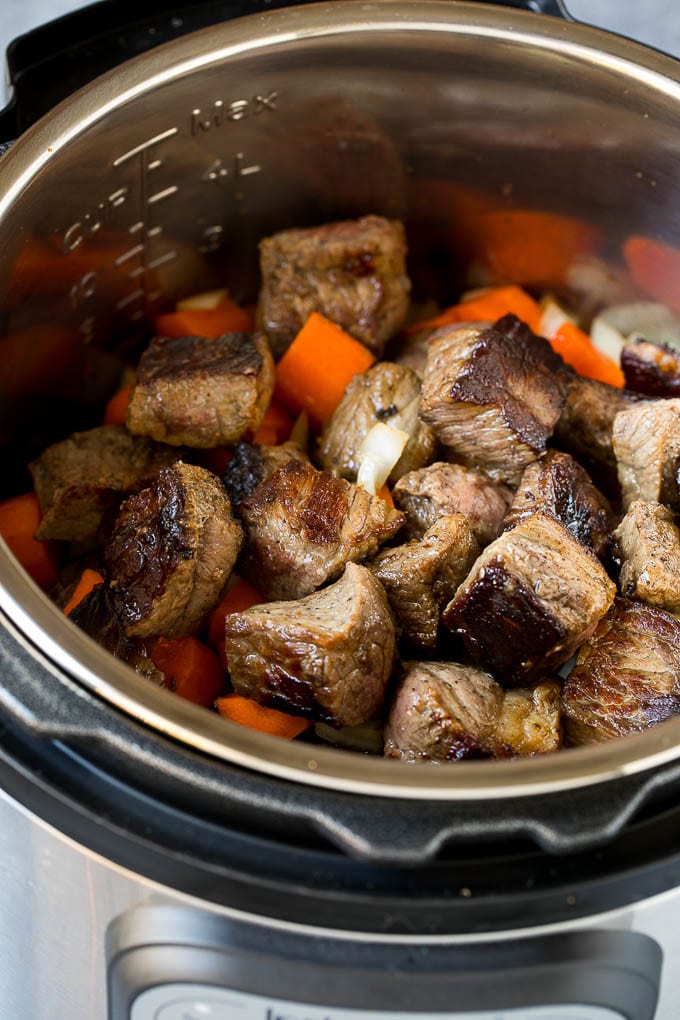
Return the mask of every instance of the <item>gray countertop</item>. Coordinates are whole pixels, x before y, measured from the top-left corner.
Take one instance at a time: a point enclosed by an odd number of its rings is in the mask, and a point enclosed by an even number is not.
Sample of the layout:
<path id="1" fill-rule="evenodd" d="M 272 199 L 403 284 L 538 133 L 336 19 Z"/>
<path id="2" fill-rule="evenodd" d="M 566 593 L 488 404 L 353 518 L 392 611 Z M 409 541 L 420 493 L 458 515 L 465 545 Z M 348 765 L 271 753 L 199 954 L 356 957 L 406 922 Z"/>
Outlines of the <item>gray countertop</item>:
<path id="1" fill-rule="evenodd" d="M 647 0 L 643 3 L 634 3 L 630 0 L 564 0 L 575 19 L 615 31 L 680 56 L 680 3 L 676 0 Z M 0 50 L 3 54 L 12 39 L 36 26 L 84 5 L 82 0 L 0 0 Z"/>

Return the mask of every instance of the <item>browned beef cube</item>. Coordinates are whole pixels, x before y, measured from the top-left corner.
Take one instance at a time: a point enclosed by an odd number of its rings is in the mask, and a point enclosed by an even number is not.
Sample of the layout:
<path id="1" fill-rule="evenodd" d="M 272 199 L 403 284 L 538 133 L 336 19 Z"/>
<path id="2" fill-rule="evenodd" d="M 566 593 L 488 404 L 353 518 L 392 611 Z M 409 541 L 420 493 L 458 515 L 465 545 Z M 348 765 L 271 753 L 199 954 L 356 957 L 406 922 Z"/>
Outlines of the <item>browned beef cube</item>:
<path id="1" fill-rule="evenodd" d="M 513 529 L 504 533 L 483 552 L 444 613 L 443 622 L 462 638 L 473 661 L 502 681 L 516 684 L 525 678 L 558 669 L 591 634 L 612 603 L 617 590 L 593 553 L 577 542 L 556 519 L 542 515 L 536 515 L 522 521 Z"/>
<path id="2" fill-rule="evenodd" d="M 620 587 L 623 595 L 634 597 L 674 613 L 680 613 L 680 530 L 675 524 L 671 512 L 661 504 L 655 502 L 633 501 L 614 535 L 618 541 L 621 557 Z"/>
<path id="3" fill-rule="evenodd" d="M 37 496 L 41 507 L 42 519 L 36 535 L 40 540 L 55 539 L 70 541 L 83 541 L 95 538 L 107 516 L 115 511 L 122 498 L 142 487 L 162 468 L 176 461 L 180 451 L 130 434 L 124 426 L 106 425 L 73 435 L 67 439 L 48 447 L 30 467 Z"/>
<path id="4" fill-rule="evenodd" d="M 606 499 L 594 485 L 588 474 L 570 455 L 552 450 L 542 458 L 526 468 L 505 522 L 506 530 L 536 513 L 548 514 L 557 518 L 577 541 L 593 550 L 599 558 L 604 558 L 610 550 L 614 520 L 611 507 Z"/>
<path id="5" fill-rule="evenodd" d="M 613 607 L 601 622 L 590 640 L 580 649 L 575 666 L 563 687 L 562 706 L 565 742 L 576 745 L 602 741 L 649 728 L 680 713 L 680 621 L 662 609 L 626 599 L 617 599 Z"/>
<path id="6" fill-rule="evenodd" d="M 406 513 L 407 521 L 405 531 L 408 538 L 421 538 L 438 519 L 446 515 L 460 513 L 468 518 L 474 535 L 480 545 L 485 546 L 498 535 L 512 497 L 511 491 L 505 487 L 496 485 L 486 476 L 480 472 L 460 465 L 438 462 L 423 469 L 409 473 L 401 478 L 392 491 L 395 505 Z"/>
<path id="7" fill-rule="evenodd" d="M 669 505 L 674 510 L 680 509 L 680 495 L 678 491 L 678 468 L 680 464 L 680 397 L 641 403 L 618 413 L 614 419 L 613 432 L 613 446 L 616 457 L 623 505 L 626 510 L 634 500 L 656 501 Z"/>
<path id="8" fill-rule="evenodd" d="M 128 636 L 164 635 L 169 637 L 196 632 L 206 615 L 217 605 L 240 550 L 242 539 L 241 527 L 232 515 L 229 499 L 221 482 L 206 469 L 179 462 L 159 473 L 149 487 L 123 503 L 106 551 L 107 569 L 115 608 Z"/>
<path id="9" fill-rule="evenodd" d="M 597 481 L 599 487 L 608 495 L 618 495 L 619 487 L 616 462 L 612 442 L 613 423 L 618 412 L 632 406 L 639 400 L 637 396 L 595 380 L 574 374 L 568 378 L 567 400 L 555 430 L 555 440 L 557 445 L 577 458 Z"/>
<path id="10" fill-rule="evenodd" d="M 262 241 L 260 247 L 262 286 L 257 317 L 277 357 L 285 351 L 312 312 L 319 312 L 343 328 L 377 354 L 381 354 L 387 340 L 402 327 L 407 311 L 410 285 L 405 266 L 406 244 L 403 225 L 374 215 L 359 219 L 328 224 L 318 227 L 286 230 Z"/>
<path id="11" fill-rule="evenodd" d="M 380 545 L 393 536 L 403 523 L 403 515 L 389 507 L 384 500 L 324 471 L 318 471 L 310 465 L 291 460 L 258 486 L 248 498 L 240 504 L 240 514 L 246 528 L 247 544 L 241 563 L 241 572 L 269 599 L 295 599 L 310 593 L 323 584 L 338 577 L 346 564 L 374 556 Z"/>
<path id="12" fill-rule="evenodd" d="M 418 419 L 421 386 L 417 375 L 410 369 L 388 362 L 380 362 L 364 373 L 358 374 L 349 383 L 343 399 L 326 426 L 320 440 L 318 458 L 321 466 L 352 481 L 356 479 L 359 468 L 361 446 L 371 428 L 381 422 L 409 433 L 410 438 L 388 479 L 393 484 L 406 473 L 428 464 L 434 457 L 436 442 L 432 429 Z"/>
<path id="13" fill-rule="evenodd" d="M 555 750 L 560 746 L 559 707 L 559 684 L 548 680 L 532 689 L 506 692 L 487 674 L 469 666 L 437 662 L 405 662 L 405 672 L 394 697 L 385 731 L 385 756 L 407 760 L 457 761 L 468 758 L 503 757 L 532 754 Z"/>
<path id="14" fill-rule="evenodd" d="M 292 440 L 279 445 L 271 446 L 258 444 L 240 443 L 235 447 L 232 458 L 229 462 L 223 476 L 223 482 L 227 490 L 233 507 L 238 507 L 242 501 L 248 498 L 259 484 L 271 476 L 278 468 L 283 466 L 290 460 L 297 460 L 301 462 L 309 462 L 306 453 Z"/>
<path id="15" fill-rule="evenodd" d="M 626 345 L 621 352 L 621 366 L 624 372 L 626 388 L 638 393 L 655 397 L 680 397 L 680 351 L 667 345 L 640 339 Z"/>
<path id="16" fill-rule="evenodd" d="M 260 334 L 230 333 L 215 339 L 196 337 L 155 337 L 141 357 L 128 409 L 126 423 L 130 431 L 175 445 L 184 445 L 195 448 L 209 448 L 237 442 L 247 433 L 256 431 L 273 394 L 274 380 L 273 359 L 265 338 Z"/>
<path id="17" fill-rule="evenodd" d="M 381 552 L 369 566 L 385 588 L 391 606 L 406 639 L 414 646 L 423 649 L 433 649 L 436 645 L 442 607 L 450 601 L 480 552 L 480 548 L 472 532 L 468 518 L 460 513 L 439 518 L 426 533 L 421 541 L 415 540 Z"/>
<path id="18" fill-rule="evenodd" d="M 349 562 L 341 579 L 321 590 L 296 601 L 272 602 L 227 616 L 225 650 L 234 689 L 239 693 L 266 705 L 341 726 L 353 726 L 368 720 L 381 708 L 395 657 L 395 631 L 384 590 L 368 569 Z"/>
<path id="19" fill-rule="evenodd" d="M 391 342 L 386 353 L 389 358 L 393 362 L 412 369 L 422 378 L 426 366 L 429 345 L 431 341 L 449 334 L 452 328 L 451 324 L 440 327 L 428 327 L 416 332 L 404 331 Z M 482 331 L 491 327 L 492 323 L 488 321 L 471 321 L 456 323 L 456 329 L 471 329 Z M 436 315 L 436 311 L 432 311 L 432 315 Z"/>
<path id="20" fill-rule="evenodd" d="M 565 383 L 556 368 L 555 356 L 547 341 L 535 336 L 514 317 L 508 317 L 489 330 L 451 328 L 450 332 L 430 342 L 422 390 L 421 417 L 434 428 L 439 440 L 454 451 L 458 461 L 481 468 L 495 481 L 516 485 L 525 467 L 540 456 L 559 418 L 566 396 Z"/>

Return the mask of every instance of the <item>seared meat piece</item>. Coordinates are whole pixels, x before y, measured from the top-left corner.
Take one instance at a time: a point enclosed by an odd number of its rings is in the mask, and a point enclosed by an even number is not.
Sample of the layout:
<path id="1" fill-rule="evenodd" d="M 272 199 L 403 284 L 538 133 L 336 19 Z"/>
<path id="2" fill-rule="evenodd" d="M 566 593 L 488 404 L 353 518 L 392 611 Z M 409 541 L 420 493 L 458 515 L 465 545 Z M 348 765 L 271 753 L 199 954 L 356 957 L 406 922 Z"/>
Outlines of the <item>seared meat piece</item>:
<path id="1" fill-rule="evenodd" d="M 559 685 L 553 681 L 546 681 L 531 689 L 506 692 L 487 674 L 471 667 L 453 663 L 413 662 L 404 664 L 406 672 L 400 683 L 392 704 L 385 732 L 385 756 L 410 761 L 426 759 L 437 761 L 456 761 L 468 758 L 501 757 L 532 754 L 555 750 L 560 746 L 559 709 Z"/>
<path id="2" fill-rule="evenodd" d="M 461 636 L 473 661 L 503 682 L 516 684 L 526 677 L 556 669 L 592 634 L 598 622 L 613 602 L 616 588 L 594 555 L 575 540 L 556 519 L 543 515 L 536 515 L 519 522 L 484 550 L 443 615 L 444 624 Z"/>
<path id="3" fill-rule="evenodd" d="M 196 632 L 206 614 L 217 605 L 240 550 L 242 539 L 241 528 L 232 515 L 229 499 L 221 482 L 206 469 L 178 462 L 159 473 L 149 487 L 123 503 L 106 551 L 106 560 L 114 606 L 128 636 L 174 636 Z"/>
<path id="4" fill-rule="evenodd" d="M 140 359 L 125 422 L 130 431 L 175 445 L 183 444 L 195 448 L 209 448 L 237 442 L 248 432 L 254 432 L 260 424 L 273 392 L 274 382 L 273 360 L 266 339 L 260 334 L 230 333 L 215 339 L 196 337 L 155 337 Z"/>
<path id="5" fill-rule="evenodd" d="M 625 345 L 621 354 L 621 366 L 624 372 L 626 387 L 630 390 L 653 397 L 673 397 L 680 396 L 680 353 L 676 348 L 642 339 Z"/>
<path id="6" fill-rule="evenodd" d="M 381 354 L 387 340 L 401 328 L 407 313 L 410 284 L 405 265 L 406 243 L 402 223 L 375 216 L 367 216 L 360 219 L 344 221 L 311 228 L 286 230 L 263 240 L 260 245 L 260 262 L 262 281 L 257 317 L 277 357 L 285 351 L 312 312 L 319 312 L 343 328 L 377 354 Z"/>
<path id="7" fill-rule="evenodd" d="M 421 379 L 426 366 L 429 342 L 450 333 L 453 326 L 449 325 L 437 327 L 427 327 L 416 332 L 404 331 L 391 342 L 385 355 L 394 363 L 413 369 Z M 483 330 L 491 327 L 492 323 L 487 321 L 456 322 L 455 329 L 470 329 Z"/>
<path id="8" fill-rule="evenodd" d="M 98 584 L 69 614 L 69 619 L 115 657 L 124 661 L 139 673 L 159 686 L 166 686 L 165 675 L 155 667 L 148 655 L 143 640 L 126 636 L 114 608 L 111 594 L 105 584 Z"/>
<path id="9" fill-rule="evenodd" d="M 617 495 L 619 488 L 616 461 L 612 444 L 613 422 L 618 412 L 635 405 L 640 397 L 601 382 L 574 374 L 568 377 L 567 400 L 555 430 L 556 445 L 570 453 L 580 461 L 598 483 L 599 487 L 608 495 Z"/>
<path id="10" fill-rule="evenodd" d="M 495 481 L 516 485 L 526 465 L 537 459 L 544 450 L 563 407 L 566 391 L 560 368 L 562 359 L 557 359 L 547 341 L 533 335 L 520 321 L 509 315 L 490 329 L 455 329 L 430 342 L 422 390 L 420 417 L 432 426 L 441 442 L 451 447 L 460 461 L 482 468 Z"/>
<path id="11" fill-rule="evenodd" d="M 175 462 L 179 456 L 179 451 L 143 438 L 130 435 L 123 425 L 106 425 L 78 433 L 49 447 L 29 466 L 43 516 L 36 534 L 40 540 L 55 539 L 70 541 L 82 541 L 95 538 L 107 516 L 115 511 L 123 497 L 141 488 L 162 468 Z"/>
<path id="12" fill-rule="evenodd" d="M 482 473 L 460 465 L 437 462 L 425 468 L 403 476 L 395 486 L 392 493 L 396 506 L 405 512 L 407 518 L 406 531 L 407 538 L 421 538 L 430 527 L 440 518 L 447 515 L 461 513 L 468 517 L 474 536 L 482 547 L 498 536 L 513 493 L 505 487 L 496 485 Z"/>
<path id="13" fill-rule="evenodd" d="M 361 446 L 371 428 L 380 422 L 409 433 L 411 437 L 389 477 L 389 482 L 394 483 L 406 473 L 424 466 L 433 459 L 436 443 L 432 429 L 419 420 L 418 413 L 421 388 L 417 375 L 410 369 L 384 361 L 378 363 L 366 372 L 354 376 L 347 387 L 344 397 L 325 428 L 320 440 L 318 458 L 321 466 L 352 481 L 356 479 L 360 461 L 359 455 Z"/>
<path id="14" fill-rule="evenodd" d="M 614 534 L 619 544 L 622 563 L 620 577 L 620 586 L 623 595 L 639 598 L 650 604 L 663 608 L 673 613 L 680 613 L 680 529 L 674 524 L 671 512 L 661 504 L 654 502 L 634 501 Z"/>
<path id="15" fill-rule="evenodd" d="M 292 440 L 276 446 L 244 443 L 240 443 L 235 447 L 232 459 L 227 466 L 222 479 L 230 498 L 232 507 L 237 507 L 244 499 L 248 498 L 259 484 L 290 460 L 297 460 L 301 462 L 309 462 L 306 453 Z"/>
<path id="16" fill-rule="evenodd" d="M 374 556 L 381 544 L 394 535 L 403 523 L 404 516 L 387 505 L 384 500 L 324 471 L 318 471 L 310 465 L 291 460 L 254 490 L 250 497 L 240 504 L 240 514 L 245 525 L 248 542 L 241 563 L 241 571 L 267 599 L 295 599 L 310 593 L 323 584 L 338 577 L 346 563 Z"/>
<path id="17" fill-rule="evenodd" d="M 460 513 L 440 518 L 426 533 L 421 541 L 412 541 L 384 551 L 369 565 L 385 589 L 392 608 L 405 636 L 411 644 L 423 649 L 433 649 L 436 645 L 441 609 L 453 596 L 479 554 L 480 548 L 472 532 L 468 518 Z"/>
<path id="18" fill-rule="evenodd" d="M 580 650 L 575 665 L 563 687 L 562 706 L 565 742 L 572 745 L 592 743 L 646 729 L 680 713 L 680 621 L 662 609 L 626 599 L 617 599 L 611 610 L 600 623 L 592 637 Z"/>
<path id="19" fill-rule="evenodd" d="M 339 727 L 356 725 L 369 719 L 381 708 L 394 661 L 396 645 L 394 625 L 384 591 L 370 571 L 350 562 L 340 580 L 322 590 L 296 601 L 274 602 L 253 607 L 247 611 L 227 615 L 225 627 L 225 651 L 234 688 L 238 693 L 270 706 L 331 723 Z"/>
<path id="20" fill-rule="evenodd" d="M 567 454 L 552 450 L 539 460 L 526 468 L 505 522 L 505 530 L 513 527 L 522 520 L 536 513 L 550 514 L 560 521 L 577 541 L 593 550 L 599 558 L 604 558 L 611 548 L 611 534 L 614 523 L 613 513 L 608 502 L 595 486 L 585 470 Z"/>
<path id="21" fill-rule="evenodd" d="M 675 510 L 680 509 L 680 494 L 678 490 L 678 469 L 680 465 L 680 397 L 641 403 L 617 414 L 613 426 L 613 446 L 617 461 L 619 479 L 622 491 L 622 503 L 626 510 L 634 500 L 657 501 L 666 504 Z"/>

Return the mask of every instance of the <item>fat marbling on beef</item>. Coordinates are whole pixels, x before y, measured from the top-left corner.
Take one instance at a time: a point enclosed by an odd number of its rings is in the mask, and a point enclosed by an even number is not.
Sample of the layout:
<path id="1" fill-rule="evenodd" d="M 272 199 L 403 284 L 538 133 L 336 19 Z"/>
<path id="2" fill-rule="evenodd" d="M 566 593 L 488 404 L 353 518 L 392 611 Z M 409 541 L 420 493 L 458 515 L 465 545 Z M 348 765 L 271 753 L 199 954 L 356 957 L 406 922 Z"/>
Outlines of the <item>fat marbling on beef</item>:
<path id="1" fill-rule="evenodd" d="M 404 517 L 379 497 L 325 471 L 317 471 L 312 465 L 291 460 L 263 482 L 240 504 L 239 513 L 245 526 L 247 542 L 239 569 L 267 599 L 297 599 L 309 594 L 323 584 L 338 577 L 347 562 L 372 558 L 382 544 L 394 535 L 402 525 Z"/>
<path id="2" fill-rule="evenodd" d="M 561 743 L 559 712 L 559 683 L 548 679 L 531 688 L 506 692 L 490 675 L 472 667 L 446 662 L 404 662 L 404 673 L 392 702 L 385 730 L 385 756 L 405 760 L 459 761 L 467 758 L 508 757 L 516 755 L 529 755 L 557 750 Z"/>
<path id="3" fill-rule="evenodd" d="M 637 598 L 673 613 L 680 613 L 680 529 L 675 525 L 672 513 L 659 502 L 632 501 L 626 514 L 614 534 L 617 540 L 621 559 L 620 586 L 623 595 Z"/>
<path id="4" fill-rule="evenodd" d="M 127 411 L 126 424 L 130 431 L 175 445 L 184 445 L 195 448 L 209 448 L 237 442 L 247 433 L 257 431 L 272 396 L 274 384 L 274 364 L 267 341 L 261 334 L 231 333 L 212 339 L 194 336 L 174 338 L 155 337 L 141 356 Z"/>
<path id="5" fill-rule="evenodd" d="M 241 548 L 243 530 L 233 516 L 227 492 L 215 475 L 203 468 L 179 462 L 159 472 L 150 486 L 123 503 L 106 549 L 107 572 L 114 606 L 128 636 L 163 635 L 169 637 L 196 632 L 206 616 L 218 603 Z"/>
<path id="6" fill-rule="evenodd" d="M 270 602 L 227 616 L 225 623 L 225 652 L 234 689 L 239 693 L 266 705 L 340 726 L 356 726 L 374 716 L 382 706 L 396 651 L 395 629 L 384 590 L 368 569 L 350 562 L 340 579 L 322 590 L 295 601 Z"/>
<path id="7" fill-rule="evenodd" d="M 516 685 L 524 679 L 559 668 L 590 635 L 614 600 L 616 588 L 593 553 L 577 542 L 555 518 L 537 514 L 519 522 L 513 529 L 505 532 L 484 550 L 443 615 L 444 624 L 461 636 L 473 662 L 492 673 L 499 681 Z"/>
<path id="8" fill-rule="evenodd" d="M 655 501 L 666 504 L 674 510 L 680 510 L 680 493 L 678 487 L 678 473 L 680 466 L 680 398 L 671 398 L 639 403 L 616 414 L 613 425 L 613 446 L 616 457 L 624 510 L 635 500 Z"/>
<path id="9" fill-rule="evenodd" d="M 474 535 L 480 545 L 485 546 L 498 535 L 512 498 L 512 491 L 504 486 L 497 485 L 481 472 L 461 465 L 437 462 L 424 468 L 404 475 L 393 488 L 392 495 L 396 506 L 406 514 L 405 534 L 407 538 L 421 538 L 432 525 L 443 516 L 459 513 L 467 517 Z"/>
<path id="10" fill-rule="evenodd" d="M 383 360 L 364 373 L 355 375 L 345 390 L 344 397 L 327 424 L 319 441 L 318 459 L 321 466 L 350 480 L 355 481 L 360 465 L 361 447 L 369 431 L 380 422 L 408 433 L 410 437 L 388 480 L 392 484 L 408 472 L 423 467 L 434 458 L 436 442 L 432 429 L 418 418 L 421 389 L 420 379 L 411 369 Z"/>
<path id="11" fill-rule="evenodd" d="M 129 433 L 123 425 L 105 425 L 74 434 L 67 439 L 50 446 L 29 466 L 43 517 L 35 536 L 41 540 L 55 539 L 70 541 L 90 540 L 96 537 L 110 514 L 114 513 L 123 497 L 141 488 L 162 468 L 174 463 L 181 454 L 178 450 Z"/>
<path id="12" fill-rule="evenodd" d="M 368 565 L 383 585 L 404 637 L 414 646 L 421 649 L 434 649 L 436 645 L 442 607 L 450 601 L 459 585 L 467 575 L 480 550 L 467 518 L 460 513 L 443 517 L 436 521 L 420 540 L 414 540 L 383 551 Z"/>
<path id="13" fill-rule="evenodd" d="M 422 390 L 420 417 L 434 428 L 439 440 L 453 450 L 458 460 L 483 470 L 495 481 L 515 485 L 519 482 L 524 468 L 542 454 L 561 413 L 566 394 L 562 373 L 564 366 L 546 340 L 536 336 L 513 316 L 507 316 L 489 329 L 457 328 L 430 342 Z"/>
<path id="14" fill-rule="evenodd" d="M 541 459 L 526 468 L 505 521 L 506 530 L 536 513 L 545 513 L 553 516 L 560 521 L 575 539 L 592 550 L 600 558 L 604 558 L 610 550 L 614 517 L 610 504 L 595 486 L 587 473 L 570 455 L 550 449 Z"/>
<path id="15" fill-rule="evenodd" d="M 276 357 L 285 351 L 312 312 L 318 312 L 342 327 L 371 350 L 380 355 L 388 339 L 401 328 L 407 314 L 410 284 L 406 271 L 406 241 L 402 224 L 379 216 L 366 216 L 360 219 L 338 222 L 316 227 L 286 230 L 263 240 L 260 245 L 260 264 L 262 280 L 258 310 L 258 321 L 268 337 Z"/>
<path id="16" fill-rule="evenodd" d="M 575 666 L 565 682 L 562 697 L 562 708 L 565 742 L 576 745 L 598 742 L 646 729 L 680 713 L 680 621 L 663 609 L 620 597 L 601 622 L 588 642 L 579 651 Z"/>

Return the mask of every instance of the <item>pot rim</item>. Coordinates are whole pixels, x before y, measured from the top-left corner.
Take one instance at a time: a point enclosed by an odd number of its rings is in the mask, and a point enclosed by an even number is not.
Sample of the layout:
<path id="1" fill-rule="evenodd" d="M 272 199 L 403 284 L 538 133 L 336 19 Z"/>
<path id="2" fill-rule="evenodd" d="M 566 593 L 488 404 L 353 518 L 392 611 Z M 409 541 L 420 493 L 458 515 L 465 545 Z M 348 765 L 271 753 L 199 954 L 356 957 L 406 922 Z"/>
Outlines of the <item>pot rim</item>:
<path id="1" fill-rule="evenodd" d="M 455 768 L 433 767 L 431 763 L 408 765 L 313 745 L 285 741 L 236 725 L 148 683 L 86 636 L 33 583 L 0 540 L 0 609 L 36 649 L 105 702 L 154 730 L 200 752 L 245 768 L 300 783 L 364 795 L 439 801 L 493 799 L 553 793 L 613 780 L 655 768 L 680 758 L 680 717 L 640 734 L 589 747 L 565 750 L 535 759 L 457 763 Z M 378 0 L 343 5 L 328 3 L 275 10 L 204 29 L 168 43 L 118 67 L 68 99 L 30 129 L 0 161 L 0 220 L 28 185 L 62 148 L 118 107 L 168 81 L 241 55 L 267 51 L 289 42 L 322 40 L 331 36 L 391 31 L 492 37 L 512 46 L 547 49 L 573 61 L 595 64 L 674 103 L 680 101 L 680 64 L 670 57 L 642 45 L 597 29 L 535 14 L 455 0 L 428 0 L 416 3 L 397 0 Z"/>

